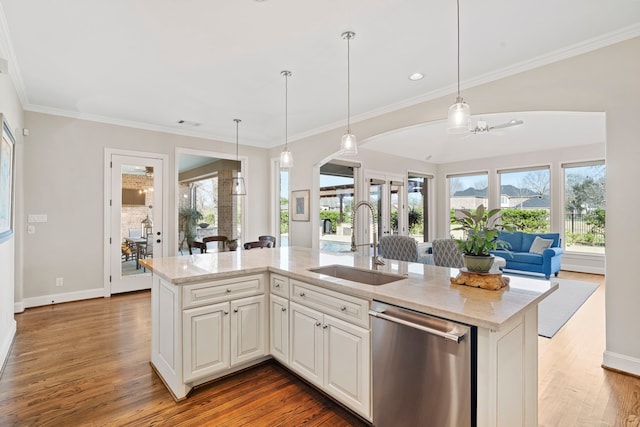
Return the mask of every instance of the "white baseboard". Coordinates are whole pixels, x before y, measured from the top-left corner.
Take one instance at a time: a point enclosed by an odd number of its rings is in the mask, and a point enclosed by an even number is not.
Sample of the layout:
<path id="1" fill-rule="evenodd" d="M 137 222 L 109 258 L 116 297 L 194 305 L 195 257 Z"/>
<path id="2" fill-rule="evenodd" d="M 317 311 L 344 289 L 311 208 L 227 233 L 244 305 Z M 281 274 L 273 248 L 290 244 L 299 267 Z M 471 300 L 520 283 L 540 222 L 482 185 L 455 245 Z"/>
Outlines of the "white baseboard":
<path id="1" fill-rule="evenodd" d="M 3 338 L 2 342 L 0 346 L 0 375 L 2 373 L 10 352 L 11 348 L 17 329 L 15 319 L 10 324 L 9 330 Z"/>
<path id="2" fill-rule="evenodd" d="M 640 376 L 640 359 L 608 351 L 605 351 L 603 355 L 603 367 L 604 367 L 628 373 L 636 376 Z"/>
<path id="3" fill-rule="evenodd" d="M 573 265 L 562 262 L 561 270 L 593 274 L 598 274 L 605 275 L 605 268 L 601 267 L 581 265 Z"/>
<path id="4" fill-rule="evenodd" d="M 22 302 L 23 306 L 23 310 L 27 308 L 62 303 L 87 299 L 100 298 L 104 297 L 104 287 L 93 289 L 73 292 L 54 294 L 47 295 L 29 298 L 25 298 Z"/>
<path id="5" fill-rule="evenodd" d="M 24 303 L 22 302 L 15 302 L 14 305 L 14 313 L 20 313 L 24 312 L 25 308 Z"/>

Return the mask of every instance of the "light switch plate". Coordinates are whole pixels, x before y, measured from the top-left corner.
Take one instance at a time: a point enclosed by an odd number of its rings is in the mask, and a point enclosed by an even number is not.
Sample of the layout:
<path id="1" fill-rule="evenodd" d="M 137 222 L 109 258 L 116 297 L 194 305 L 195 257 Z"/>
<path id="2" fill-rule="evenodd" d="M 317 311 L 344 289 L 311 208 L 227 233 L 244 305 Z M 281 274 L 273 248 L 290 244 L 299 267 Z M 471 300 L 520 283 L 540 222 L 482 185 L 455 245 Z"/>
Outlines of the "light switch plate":
<path id="1" fill-rule="evenodd" d="M 31 223 L 45 223 L 48 221 L 47 214 L 29 214 L 28 217 L 28 222 Z"/>

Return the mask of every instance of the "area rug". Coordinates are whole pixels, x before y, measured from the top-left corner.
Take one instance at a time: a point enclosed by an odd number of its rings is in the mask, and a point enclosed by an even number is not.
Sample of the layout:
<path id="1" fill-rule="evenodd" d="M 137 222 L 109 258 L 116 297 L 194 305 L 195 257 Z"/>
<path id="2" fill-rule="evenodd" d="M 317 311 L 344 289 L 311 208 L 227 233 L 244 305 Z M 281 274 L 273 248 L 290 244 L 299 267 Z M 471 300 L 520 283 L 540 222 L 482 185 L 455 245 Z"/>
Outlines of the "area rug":
<path id="1" fill-rule="evenodd" d="M 598 288 L 598 284 L 560 279 L 556 279 L 559 284 L 559 288 L 542 301 L 538 307 L 538 331 L 540 336 L 548 338 L 552 338 L 559 330 L 563 326 L 594 292 Z"/>

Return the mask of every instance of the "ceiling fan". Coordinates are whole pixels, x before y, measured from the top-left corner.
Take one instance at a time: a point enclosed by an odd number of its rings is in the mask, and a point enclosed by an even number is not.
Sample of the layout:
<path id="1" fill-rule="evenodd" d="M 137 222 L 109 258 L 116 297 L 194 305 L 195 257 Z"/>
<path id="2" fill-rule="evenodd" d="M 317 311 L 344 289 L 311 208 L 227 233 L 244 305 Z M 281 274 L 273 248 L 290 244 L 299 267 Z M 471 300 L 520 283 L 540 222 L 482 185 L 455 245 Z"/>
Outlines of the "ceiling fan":
<path id="1" fill-rule="evenodd" d="M 523 120 L 512 119 L 508 122 L 492 126 L 489 125 L 486 121 L 482 120 L 478 120 L 474 128 L 469 131 L 474 134 L 485 133 L 495 129 L 501 129 L 519 125 L 524 124 Z"/>

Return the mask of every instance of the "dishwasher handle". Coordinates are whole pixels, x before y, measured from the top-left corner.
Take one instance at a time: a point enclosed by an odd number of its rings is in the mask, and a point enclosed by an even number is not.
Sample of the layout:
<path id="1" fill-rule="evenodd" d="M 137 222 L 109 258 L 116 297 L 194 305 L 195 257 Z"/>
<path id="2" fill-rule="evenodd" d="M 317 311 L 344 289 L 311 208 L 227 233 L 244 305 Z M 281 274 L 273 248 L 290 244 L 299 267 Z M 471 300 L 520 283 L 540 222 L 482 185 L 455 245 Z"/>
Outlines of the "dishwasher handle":
<path id="1" fill-rule="evenodd" d="M 466 334 L 466 331 L 457 332 L 448 332 L 442 331 L 418 324 L 409 321 L 385 314 L 384 312 L 380 312 L 373 310 L 369 310 L 369 315 L 375 317 L 392 322 L 404 325 L 431 334 L 442 337 L 449 340 L 454 341 L 458 343 L 463 339 Z"/>

